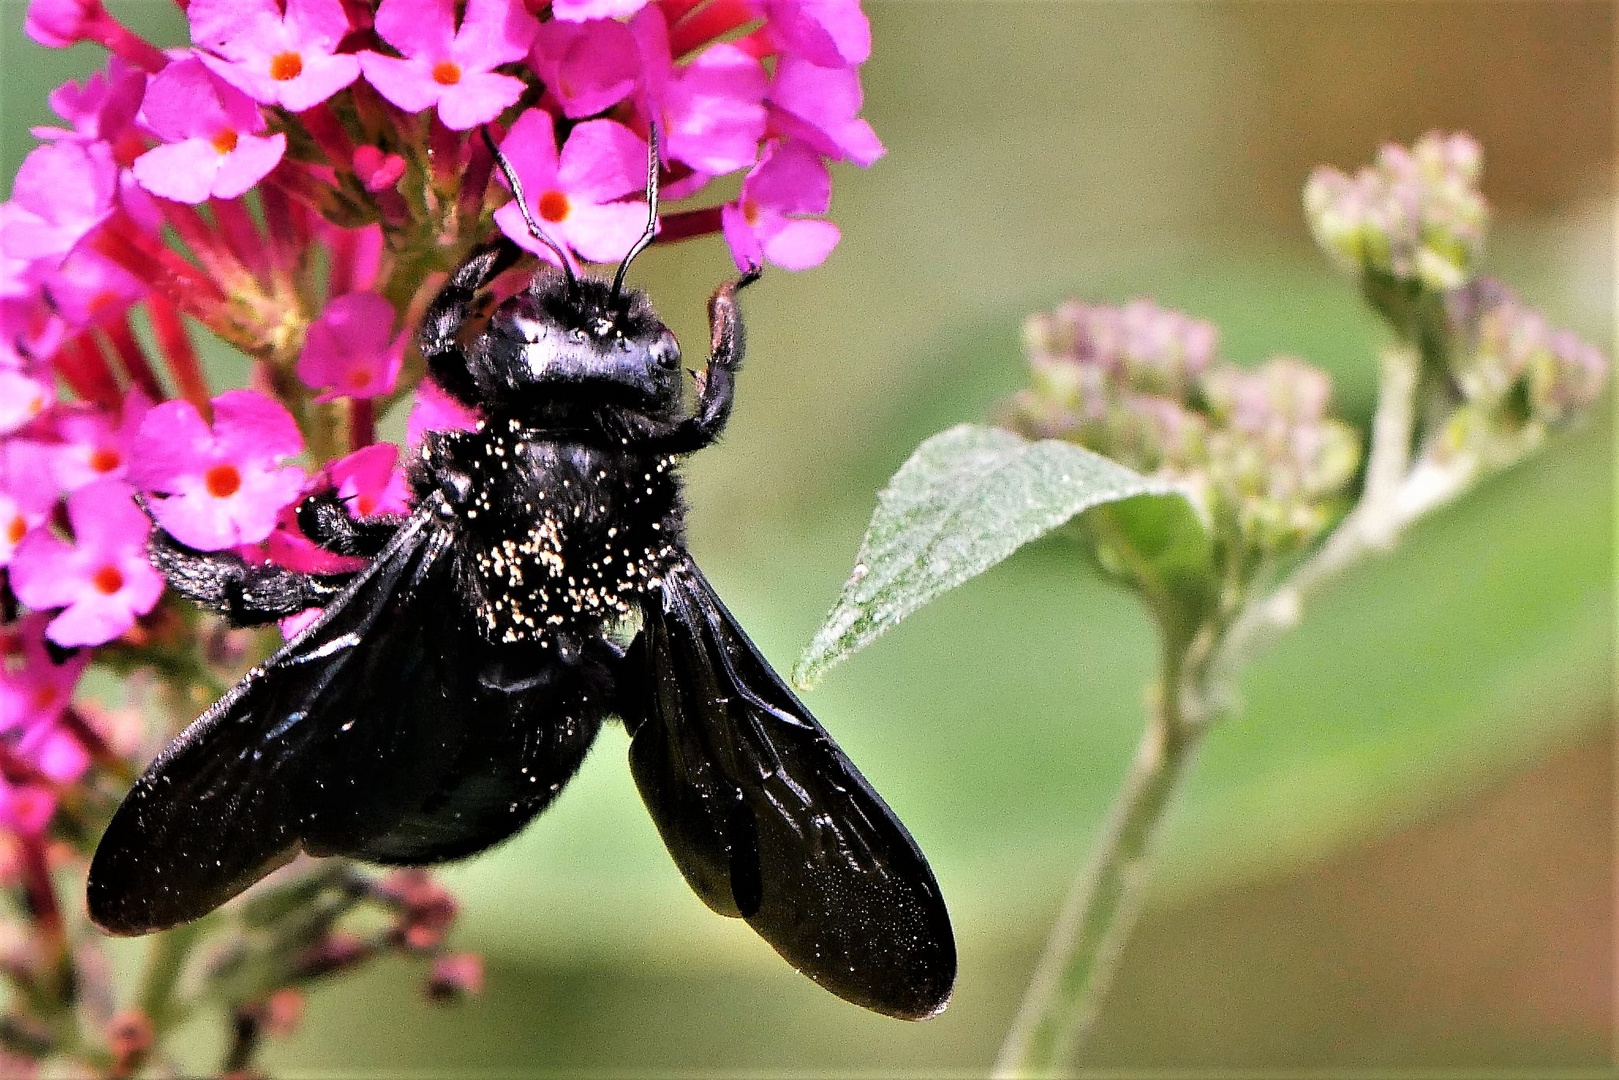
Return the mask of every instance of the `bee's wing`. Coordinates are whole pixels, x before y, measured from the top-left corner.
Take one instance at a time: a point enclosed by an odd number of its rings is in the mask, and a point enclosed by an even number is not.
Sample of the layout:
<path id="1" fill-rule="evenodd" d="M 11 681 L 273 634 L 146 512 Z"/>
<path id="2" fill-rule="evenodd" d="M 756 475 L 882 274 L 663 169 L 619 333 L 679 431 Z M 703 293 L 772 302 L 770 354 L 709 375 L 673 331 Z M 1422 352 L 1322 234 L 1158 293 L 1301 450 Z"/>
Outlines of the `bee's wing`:
<path id="1" fill-rule="evenodd" d="M 622 711 L 635 730 L 629 754 L 636 783 L 670 853 L 694 890 L 715 912 L 744 919 L 792 965 L 841 998 L 907 1020 L 932 1016 L 948 1003 L 957 965 L 949 916 L 931 870 L 904 826 L 751 643 L 690 559 L 663 579 L 661 604 L 649 603 L 643 632 L 632 652 Z"/>
<path id="2" fill-rule="evenodd" d="M 247 676 L 176 738 L 147 769 L 112 818 L 92 861 L 87 890 L 90 916 L 114 933 L 144 933 L 200 917 L 304 850 L 320 855 L 352 851 L 389 828 L 436 780 L 465 725 L 457 715 L 455 636 L 444 632 L 444 604 L 453 603 L 446 547 L 450 538 L 427 508 L 410 518 L 382 552 L 311 626 Z"/>

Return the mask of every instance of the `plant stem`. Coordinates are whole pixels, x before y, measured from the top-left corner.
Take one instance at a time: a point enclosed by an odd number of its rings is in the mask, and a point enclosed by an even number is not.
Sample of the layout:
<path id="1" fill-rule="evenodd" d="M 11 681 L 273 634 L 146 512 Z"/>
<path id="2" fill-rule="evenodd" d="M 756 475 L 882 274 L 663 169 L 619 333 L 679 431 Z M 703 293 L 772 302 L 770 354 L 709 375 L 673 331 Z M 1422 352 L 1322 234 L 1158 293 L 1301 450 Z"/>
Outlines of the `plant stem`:
<path id="1" fill-rule="evenodd" d="M 1180 657 L 1167 652 L 1155 705 L 1098 847 L 1072 887 L 1017 1016 L 997 1058 L 993 1075 L 1002 1078 L 1049 1074 L 1067 1068 L 1095 1022 L 1142 906 L 1153 847 L 1206 729 L 1201 698 L 1181 677 Z"/>

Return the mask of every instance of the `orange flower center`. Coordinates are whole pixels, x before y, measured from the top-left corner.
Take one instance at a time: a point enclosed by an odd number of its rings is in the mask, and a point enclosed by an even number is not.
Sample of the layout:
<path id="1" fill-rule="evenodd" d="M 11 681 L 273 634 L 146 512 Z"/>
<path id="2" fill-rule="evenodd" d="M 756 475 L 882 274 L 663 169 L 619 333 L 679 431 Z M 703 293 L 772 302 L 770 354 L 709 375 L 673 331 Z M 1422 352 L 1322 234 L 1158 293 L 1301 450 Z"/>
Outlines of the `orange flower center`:
<path id="1" fill-rule="evenodd" d="M 751 227 L 757 226 L 760 214 L 760 210 L 758 205 L 753 199 L 746 199 L 742 201 L 741 208 L 742 214 L 746 223 Z"/>
<path id="2" fill-rule="evenodd" d="M 55 687 L 43 686 L 35 689 L 32 695 L 32 705 L 34 711 L 43 711 L 54 705 L 57 699 L 57 693 Z"/>
<path id="3" fill-rule="evenodd" d="M 226 498 L 236 493 L 241 488 L 241 475 L 238 469 L 233 465 L 226 463 L 211 467 L 204 476 L 207 492 L 217 498 Z"/>
<path id="4" fill-rule="evenodd" d="M 89 460 L 89 465 L 93 471 L 104 474 L 112 472 L 121 465 L 121 456 L 116 450 L 99 446 L 92 453 Z"/>
<path id="5" fill-rule="evenodd" d="M 566 219 L 571 209 L 569 199 L 565 193 L 554 190 L 548 190 L 542 195 L 538 204 L 538 210 L 540 218 L 551 223 L 557 223 Z"/>
<path id="6" fill-rule="evenodd" d="M 27 523 L 21 515 L 15 515 L 6 528 L 6 538 L 11 545 L 19 544 L 27 532 Z"/>
<path id="7" fill-rule="evenodd" d="M 370 387 L 371 382 L 371 372 L 364 368 L 356 368 L 349 375 L 348 382 L 351 389 L 360 390 Z"/>
<path id="8" fill-rule="evenodd" d="M 461 68 L 455 62 L 446 60 L 438 63 L 433 67 L 432 72 L 433 79 L 440 85 L 451 86 L 459 83 L 462 76 Z"/>
<path id="9" fill-rule="evenodd" d="M 123 575 L 117 567 L 110 565 L 104 565 L 95 572 L 91 579 L 92 586 L 104 595 L 112 595 L 118 593 L 124 586 L 125 580 Z"/>
<path id="10" fill-rule="evenodd" d="M 302 72 L 303 68 L 301 56 L 295 52 L 283 52 L 273 57 L 270 62 L 269 73 L 272 79 L 278 81 L 286 81 L 297 78 Z"/>
<path id="11" fill-rule="evenodd" d="M 375 511 L 375 500 L 368 496 L 362 495 L 356 499 L 356 509 L 360 518 L 369 517 Z"/>
<path id="12" fill-rule="evenodd" d="M 211 142 L 216 151 L 222 155 L 229 154 L 236 148 L 238 141 L 238 134 L 234 129 L 226 128 L 216 133 Z"/>

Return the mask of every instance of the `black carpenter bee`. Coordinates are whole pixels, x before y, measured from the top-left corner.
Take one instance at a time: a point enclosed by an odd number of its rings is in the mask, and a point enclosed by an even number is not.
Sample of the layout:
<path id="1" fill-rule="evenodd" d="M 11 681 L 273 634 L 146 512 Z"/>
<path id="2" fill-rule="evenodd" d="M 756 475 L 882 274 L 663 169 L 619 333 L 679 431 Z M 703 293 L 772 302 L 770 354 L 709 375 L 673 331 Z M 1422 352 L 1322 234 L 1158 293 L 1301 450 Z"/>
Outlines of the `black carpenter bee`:
<path id="1" fill-rule="evenodd" d="M 201 917 L 302 852 L 408 866 L 460 859 L 507 839 L 548 806 L 577 770 L 606 718 L 619 717 L 629 730 L 631 773 L 666 846 L 690 886 L 714 912 L 744 919 L 792 965 L 841 998 L 909 1020 L 933 1016 L 948 1003 L 957 966 L 950 921 L 933 873 L 907 830 L 741 630 L 685 548 L 678 458 L 714 442 L 728 419 L 744 341 L 737 296 L 758 271 L 718 288 L 708 304 L 712 348 L 693 411 L 684 404 L 680 347 L 641 293 L 622 288 L 629 263 L 653 239 L 657 210 L 656 136 L 648 181 L 649 227 L 609 282 L 575 273 L 567 255 L 530 219 L 529 230 L 559 254 L 561 269 L 542 262 L 527 289 L 502 302 L 476 333 L 480 294 L 523 253 L 504 236 L 473 250 L 429 306 L 418 339 L 434 379 L 483 418 L 477 430 L 429 435 L 409 470 L 414 509 L 408 517 L 353 520 L 330 491 L 307 498 L 297 512 L 302 530 L 329 550 L 370 560 L 357 574 L 315 576 L 187 548 L 158 529 L 150 553 L 174 589 L 239 625 L 261 624 L 316 605 L 323 616 L 245 677 L 161 752 L 115 813 L 89 869 L 88 902 L 92 919 L 114 934 L 143 934 Z M 521 185 L 490 144 L 521 206 Z"/>

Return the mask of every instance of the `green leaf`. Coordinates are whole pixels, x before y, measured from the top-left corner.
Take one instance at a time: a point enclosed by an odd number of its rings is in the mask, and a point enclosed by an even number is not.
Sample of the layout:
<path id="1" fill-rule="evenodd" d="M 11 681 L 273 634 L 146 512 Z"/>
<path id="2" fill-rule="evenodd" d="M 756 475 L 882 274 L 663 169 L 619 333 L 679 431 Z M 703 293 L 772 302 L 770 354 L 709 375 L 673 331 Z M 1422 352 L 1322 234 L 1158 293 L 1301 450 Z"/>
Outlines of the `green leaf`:
<path id="1" fill-rule="evenodd" d="M 811 685 L 835 663 L 859 649 L 937 596 L 986 571 L 1021 547 L 1093 507 L 1130 500 L 1175 504 L 1163 512 L 1174 515 L 1180 528 L 1197 518 L 1185 498 L 1166 483 L 1148 478 L 1079 446 L 1052 440 L 1032 443 L 1003 429 L 961 424 L 925 441 L 893 477 L 880 499 L 841 597 L 795 667 L 793 679 L 801 688 Z M 1184 539 L 1177 539 L 1174 551 L 1183 558 Z"/>

